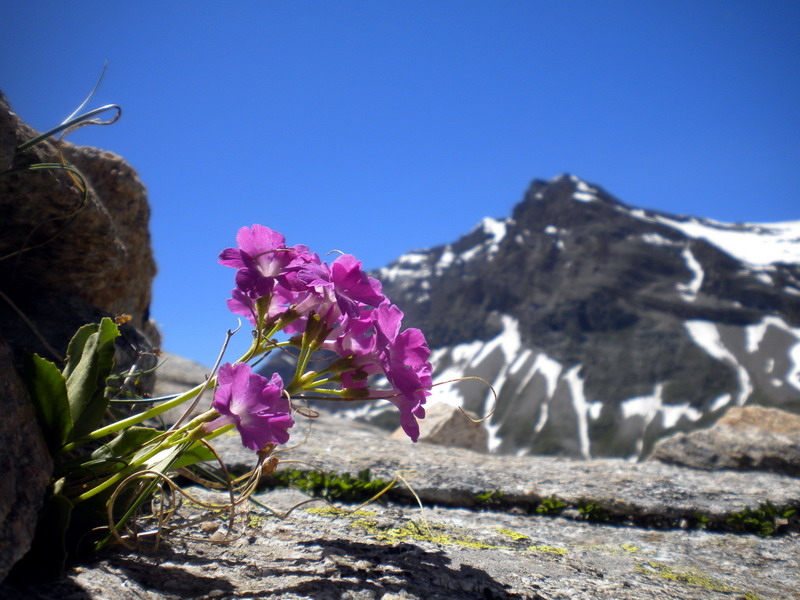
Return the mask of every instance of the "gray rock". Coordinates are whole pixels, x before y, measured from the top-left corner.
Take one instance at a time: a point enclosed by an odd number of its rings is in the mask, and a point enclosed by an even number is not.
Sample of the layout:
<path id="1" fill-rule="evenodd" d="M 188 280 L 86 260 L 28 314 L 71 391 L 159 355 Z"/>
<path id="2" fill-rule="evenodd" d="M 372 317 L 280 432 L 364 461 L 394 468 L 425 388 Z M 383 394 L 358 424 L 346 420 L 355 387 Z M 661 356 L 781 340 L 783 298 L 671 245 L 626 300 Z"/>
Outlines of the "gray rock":
<path id="1" fill-rule="evenodd" d="M 34 410 L 25 387 L 12 363 L 10 352 L 5 342 L 0 337 L 0 402 L 3 408 L 3 416 L 0 420 L 0 583 L 4 580 L 10 569 L 30 548 L 38 517 L 38 512 L 43 503 L 45 491 L 50 479 L 53 467 L 51 458 L 42 434 L 36 421 Z"/>
<path id="2" fill-rule="evenodd" d="M 211 372 L 211 368 L 200 364 L 194 361 L 163 351 L 156 373 L 156 380 L 153 395 L 162 396 L 181 393 L 205 381 Z"/>
<path id="3" fill-rule="evenodd" d="M 202 365 L 196 362 L 170 353 L 164 352 L 161 357 L 155 373 L 156 378 L 153 396 L 166 396 L 183 393 L 199 384 L 203 383 L 211 372 L 211 368 Z M 185 411 L 185 407 L 180 407 L 163 413 L 163 421 L 171 424 L 178 420 Z M 192 416 L 207 410 L 212 396 L 210 389 L 206 397 L 207 401 L 200 405 L 192 412 Z"/>
<path id="4" fill-rule="evenodd" d="M 477 598 L 510 599 L 662 599 L 709 600 L 739 598 L 794 599 L 800 582 L 796 569 L 791 568 L 800 558 L 797 535 L 769 539 L 701 531 L 663 530 L 608 526 L 562 519 L 429 506 L 420 508 L 368 506 L 350 514 L 352 507 L 334 509 L 318 501 L 299 507 L 283 519 L 254 504 L 239 516 L 231 536 L 225 539 L 226 516 L 216 518 L 217 531 L 195 525 L 165 535 L 157 551 L 143 544 L 139 552 L 110 552 L 87 564 L 73 567 L 57 582 L 0 587 L 0 597 L 8 600 L 68 598 L 119 600 L 131 598 L 170 599 L 184 598 L 389 599 L 415 600 Z M 309 498 L 295 491 L 279 490 L 256 495 L 256 501 L 282 513 Z M 204 513 L 186 505 L 172 526 L 183 526 Z M 189 492 L 209 500 L 225 499 L 190 488 Z"/>
<path id="5" fill-rule="evenodd" d="M 659 442 L 656 446 L 652 458 L 665 463 L 710 470 L 728 469 L 765 471 L 800 477 L 800 416 L 780 409 L 757 406 L 732 407 L 719 422 L 710 428 L 687 433 L 676 434 Z"/>
<path id="6" fill-rule="evenodd" d="M 11 600 L 67 598 L 118 600 L 125 598 L 171 599 L 175 598 L 404 599 L 494 598 L 636 600 L 673 598 L 700 600 L 755 598 L 794 599 L 800 586 L 800 574 L 793 567 L 800 559 L 796 522 L 783 536 L 767 538 L 721 531 L 731 513 L 763 503 L 800 506 L 800 479 L 765 473 L 708 473 L 653 462 L 640 464 L 610 459 L 583 462 L 558 458 L 494 456 L 453 448 L 391 440 L 384 431 L 323 413 L 306 439 L 301 419 L 292 444 L 279 453 L 285 467 L 309 469 L 311 465 L 340 473 L 354 473 L 367 467 L 384 480 L 400 473 L 423 502 L 421 509 L 400 479 L 387 506 L 332 506 L 309 497 L 296 490 L 279 489 L 257 493 L 257 504 L 244 505 L 229 537 L 227 513 L 215 513 L 194 502 L 184 502 L 155 551 L 145 537 L 138 552 L 110 551 L 80 565 L 73 565 L 57 582 L 7 585 L 0 589 L 0 598 Z M 592 522 L 574 508 L 552 517 L 529 511 L 534 502 L 555 496 L 574 507 L 593 500 L 609 520 Z M 234 472 L 254 465 L 256 455 L 241 448 L 237 434 L 223 436 L 215 445 Z M 190 486 L 186 491 L 198 500 L 225 502 L 225 495 Z M 701 515 L 709 530 L 689 528 Z M 495 499 L 481 508 L 480 491 Z"/>
<path id="7" fill-rule="evenodd" d="M 778 506 L 800 506 L 800 479 L 768 473 L 742 473 L 730 471 L 706 472 L 664 464 L 657 461 L 638 463 L 617 459 L 598 459 L 585 461 L 564 458 L 531 456 L 517 457 L 487 454 L 461 449 L 389 439 L 385 431 L 325 413 L 313 422 L 297 417 L 297 428 L 287 449 L 280 451 L 281 460 L 296 462 L 306 469 L 317 468 L 327 471 L 355 474 L 369 468 L 375 477 L 390 480 L 400 472 L 424 503 L 475 508 L 481 506 L 480 496 L 492 493 L 507 507 L 530 508 L 547 498 L 556 497 L 573 506 L 597 502 L 612 521 L 636 523 L 649 526 L 678 526 L 683 521 L 694 521 L 701 515 L 723 528 L 729 515 L 746 507 L 755 508 L 767 500 Z M 255 463 L 254 454 L 241 446 L 238 434 L 233 433 L 218 438 L 214 445 L 223 453 L 229 468 L 236 472 L 245 472 Z M 410 491 L 399 489 L 397 494 L 412 502 Z"/>
<path id="8" fill-rule="evenodd" d="M 464 415 L 457 407 L 441 403 L 426 408 L 426 417 L 419 422 L 420 430 L 419 442 L 424 442 L 446 446 L 464 448 L 476 451 L 486 451 L 488 435 L 485 429 L 477 422 L 478 418 L 473 414 Z M 392 434 L 393 439 L 406 440 L 407 436 L 401 427 Z"/>

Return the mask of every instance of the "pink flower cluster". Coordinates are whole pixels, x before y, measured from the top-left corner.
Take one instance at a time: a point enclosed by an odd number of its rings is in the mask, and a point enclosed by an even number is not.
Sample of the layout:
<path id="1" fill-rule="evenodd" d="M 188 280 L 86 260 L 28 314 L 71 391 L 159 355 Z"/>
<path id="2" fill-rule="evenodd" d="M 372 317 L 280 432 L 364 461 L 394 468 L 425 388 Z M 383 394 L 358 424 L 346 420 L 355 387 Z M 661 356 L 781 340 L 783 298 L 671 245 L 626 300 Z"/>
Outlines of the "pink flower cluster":
<path id="1" fill-rule="evenodd" d="M 249 365 L 242 363 L 231 364 L 227 363 L 219 369 L 217 387 L 212 406 L 221 416 L 206 425 L 206 430 L 211 431 L 232 423 L 239 431 L 244 446 L 258 452 L 269 444 L 282 444 L 287 442 L 289 438 L 288 430 L 294 423 L 290 413 L 290 402 L 283 392 L 283 384 L 279 374 L 274 374 L 271 380 L 252 372 Z"/>
<path id="2" fill-rule="evenodd" d="M 363 272 L 361 262 L 351 255 L 341 255 L 329 265 L 304 246 L 286 247 L 284 236 L 264 226 L 255 225 L 240 229 L 237 235 L 237 247 L 222 250 L 219 263 L 236 269 L 236 287 L 227 303 L 230 310 L 249 319 L 254 326 L 268 328 L 277 324 L 289 333 L 303 333 L 315 339 L 317 347 L 333 351 L 341 358 L 334 363 L 343 388 L 362 398 L 386 398 L 396 405 L 400 412 L 402 428 L 414 442 L 419 436 L 418 418 L 425 417 L 424 404 L 432 383 L 431 376 L 430 351 L 421 330 L 410 328 L 400 332 L 403 313 L 382 294 L 380 282 Z M 392 390 L 366 390 L 369 375 L 384 374 Z"/>

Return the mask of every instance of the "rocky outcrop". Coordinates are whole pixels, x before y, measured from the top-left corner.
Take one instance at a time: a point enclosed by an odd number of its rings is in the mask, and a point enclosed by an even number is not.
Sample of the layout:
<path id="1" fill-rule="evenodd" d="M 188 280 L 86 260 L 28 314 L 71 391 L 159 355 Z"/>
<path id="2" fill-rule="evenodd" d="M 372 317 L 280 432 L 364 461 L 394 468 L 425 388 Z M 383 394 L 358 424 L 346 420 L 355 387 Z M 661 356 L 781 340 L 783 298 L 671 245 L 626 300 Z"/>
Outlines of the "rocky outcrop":
<path id="1" fill-rule="evenodd" d="M 0 425 L 0 583 L 5 578 L 11 568 L 29 549 L 35 530 L 39 511 L 43 504 L 46 489 L 49 483 L 53 467 L 51 457 L 39 426 L 25 386 L 12 363 L 10 349 L 0 337 L 0 403 L 4 409 Z"/>
<path id="2" fill-rule="evenodd" d="M 211 369 L 196 362 L 174 354 L 163 352 L 160 358 L 159 365 L 155 372 L 155 385 L 153 393 L 154 397 L 163 397 L 183 393 L 204 382 L 211 373 Z M 166 423 L 172 424 L 183 416 L 186 407 L 179 407 L 162 413 L 161 418 Z M 212 394 L 210 390 L 206 395 L 207 402 L 198 405 L 190 416 L 194 416 L 208 409 Z"/>
<path id="3" fill-rule="evenodd" d="M 445 404 L 436 404 L 426 410 L 425 418 L 419 422 L 420 432 L 418 441 L 452 447 L 464 448 L 480 452 L 485 451 L 487 444 L 487 432 L 481 426 L 476 415 L 468 415 L 461 412 L 458 408 Z M 403 440 L 407 439 L 407 434 L 399 427 L 392 435 L 393 439 Z"/>
<path id="4" fill-rule="evenodd" d="M 115 362 L 117 372 L 124 375 L 111 384 L 139 394 L 152 390 L 152 370 L 156 361 L 151 344 L 158 342 L 158 332 L 149 316 L 151 286 L 155 271 L 148 228 L 149 208 L 145 190 L 132 168 L 121 158 L 111 153 L 50 140 L 21 151 L 19 145 L 39 135 L 14 114 L 4 96 L 0 94 L 0 321 L 2 337 L 0 381 L 4 411 L 0 431 L 0 463 L 0 580 L 30 544 L 51 466 L 27 396 L 18 376 L 26 354 L 34 352 L 62 366 L 69 341 L 79 327 L 107 316 L 130 315 L 131 321 L 120 325 Z"/>
<path id="5" fill-rule="evenodd" d="M 108 152 L 49 139 L 21 152 L 17 146 L 39 135 L 14 114 L 4 96 L 0 95 L 0 221 L 3 230 L 0 239 L 0 289 L 7 298 L 0 300 L 0 320 L 15 325 L 14 334 L 5 336 L 43 354 L 62 353 L 73 331 L 85 323 L 85 314 L 92 309 L 107 315 L 130 314 L 133 318 L 130 325 L 158 344 L 158 334 L 149 316 L 152 282 L 156 271 L 149 236 L 149 207 L 145 189 L 135 172 L 123 159 Z M 72 172 L 55 168 L 28 170 L 31 165 L 60 164 L 76 168 L 81 172 L 88 187 L 84 196 L 81 179 Z M 52 313 L 63 325 L 55 329 L 40 321 Z M 63 311 L 56 308 L 61 302 L 67 305 Z"/>
<path id="6" fill-rule="evenodd" d="M 679 433 L 662 440 L 656 445 L 652 458 L 665 463 L 707 470 L 727 469 L 764 471 L 800 477 L 800 415 L 777 409 L 758 406 L 732 407 L 713 427 L 688 433 Z"/>
<path id="7" fill-rule="evenodd" d="M 742 511 L 769 502 L 778 507 L 800 506 L 800 480 L 779 475 L 728 472 L 708 473 L 658 463 L 636 464 L 614 459 L 582 461 L 561 458 L 495 456 L 429 444 L 416 444 L 389 439 L 382 430 L 323 414 L 304 441 L 305 420 L 299 419 L 293 445 L 279 454 L 288 467 L 354 474 L 369 466 L 375 476 L 388 481 L 400 473 L 422 501 L 422 510 L 401 480 L 387 494 L 390 504 L 359 507 L 317 501 L 298 506 L 310 498 L 295 490 L 261 491 L 226 537 L 227 517 L 186 504 L 172 525 L 186 527 L 164 536 L 156 552 L 143 545 L 140 553 L 109 552 L 81 565 L 75 565 L 57 582 L 0 587 L 0 598 L 12 600 L 73 597 L 86 599 L 277 598 L 296 600 L 336 598 L 396 600 L 481 598 L 553 600 L 563 598 L 610 600 L 669 598 L 708 600 L 739 598 L 795 599 L 800 580 L 796 569 L 786 568 L 800 560 L 797 522 L 777 519 L 782 535 L 773 538 L 735 532 Z M 254 453 L 242 449 L 236 434 L 220 438 L 216 445 L 236 473 L 254 464 Z M 204 498 L 225 499 L 191 487 L 186 491 Z"/>

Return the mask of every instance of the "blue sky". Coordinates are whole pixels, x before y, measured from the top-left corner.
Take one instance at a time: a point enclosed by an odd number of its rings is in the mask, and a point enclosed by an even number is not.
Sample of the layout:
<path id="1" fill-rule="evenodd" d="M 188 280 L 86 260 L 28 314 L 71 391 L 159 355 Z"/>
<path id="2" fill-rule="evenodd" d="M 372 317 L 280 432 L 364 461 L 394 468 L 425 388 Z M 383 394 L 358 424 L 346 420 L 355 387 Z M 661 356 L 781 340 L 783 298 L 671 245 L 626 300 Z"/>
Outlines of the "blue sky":
<path id="1" fill-rule="evenodd" d="M 13 2 L 0 25 L 0 84 L 17 113 L 41 131 L 60 123 L 89 93 L 106 59 L 109 71 L 90 108 L 113 102 L 123 106 L 123 119 L 111 127 L 85 128 L 68 139 L 122 154 L 139 172 L 151 195 L 153 243 L 159 267 L 151 312 L 162 328 L 165 349 L 211 364 L 227 328 L 236 325 L 223 303 L 233 283 L 233 271 L 216 265 L 218 251 L 233 244 L 237 228 L 259 222 L 285 233 L 290 244 L 305 243 L 321 254 L 335 248 L 357 255 L 368 268 L 380 267 L 407 250 L 449 242 L 470 229 L 484 216 L 507 216 L 531 180 L 569 172 L 600 185 L 629 204 L 729 221 L 800 220 L 800 2 L 627 1 L 479 2 L 468 0 L 387 2 L 297 1 L 287 2 Z M 239 334 L 238 349 L 246 345 L 247 334 Z"/>

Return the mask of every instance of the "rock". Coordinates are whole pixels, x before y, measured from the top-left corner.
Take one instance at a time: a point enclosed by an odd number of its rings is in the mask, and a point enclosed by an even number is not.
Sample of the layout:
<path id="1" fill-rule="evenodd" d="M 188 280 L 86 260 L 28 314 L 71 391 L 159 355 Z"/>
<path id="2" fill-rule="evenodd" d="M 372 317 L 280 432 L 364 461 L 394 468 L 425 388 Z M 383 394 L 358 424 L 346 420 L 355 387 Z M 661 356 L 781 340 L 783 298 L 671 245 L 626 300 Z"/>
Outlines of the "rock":
<path id="1" fill-rule="evenodd" d="M 39 511 L 43 504 L 44 495 L 52 473 L 52 461 L 25 386 L 12 363 L 10 349 L 0 337 L 0 402 L 3 408 L 3 415 L 0 421 L 0 503 L 0 583 L 4 580 L 10 569 L 29 550 L 35 530 Z"/>
<path id="2" fill-rule="evenodd" d="M 656 445 L 652 459 L 666 463 L 686 466 L 699 469 L 714 470 L 727 469 L 765 471 L 800 477 L 800 416 L 780 409 L 758 406 L 732 407 L 713 427 L 688 433 L 680 433 L 664 439 Z"/>
<path id="3" fill-rule="evenodd" d="M 385 432 L 323 413 L 304 442 L 304 427 L 294 433 L 299 446 L 282 451 L 282 460 L 311 462 L 326 470 L 354 473 L 367 465 L 382 479 L 400 471 L 423 501 L 421 510 L 407 491 L 393 495 L 388 506 L 330 506 L 319 500 L 298 507 L 309 498 L 297 490 L 281 489 L 259 492 L 226 539 L 227 513 L 216 516 L 213 528 L 199 504 L 185 503 L 170 526 L 187 527 L 164 535 L 158 550 L 144 544 L 138 552 L 109 551 L 82 565 L 73 565 L 57 582 L 8 585 L 0 589 L 0 598 L 11 600 L 73 598 L 113 600 L 144 597 L 154 600 L 186 598 L 378 599 L 393 600 L 477 598 L 550 600 L 566 598 L 608 600 L 668 598 L 715 600 L 739 598 L 794 599 L 800 586 L 800 573 L 786 566 L 800 562 L 797 523 L 783 536 L 765 538 L 722 531 L 727 514 L 766 501 L 800 506 L 800 480 L 772 474 L 709 473 L 656 463 L 637 464 L 611 459 L 588 461 L 539 457 L 503 457 L 428 444 L 414 444 L 388 439 Z M 215 444 L 235 471 L 253 466 L 254 454 L 241 448 L 236 434 L 224 436 Z M 554 495 L 575 506 L 581 499 L 596 502 L 597 509 L 564 511 L 557 517 L 531 511 L 532 503 Z M 677 527 L 694 514 L 705 517 L 710 531 Z M 476 491 L 490 491 L 496 501 L 489 510 L 477 510 Z M 185 491 L 201 500 L 224 501 L 224 495 L 192 487 Z M 289 468 L 311 468 L 292 463 Z"/>
<path id="4" fill-rule="evenodd" d="M 0 92 L 0 298 L 0 328 L 3 338 L 3 371 L 0 380 L 5 395 L 0 440 L 0 459 L 5 463 L 2 470 L 2 558 L 0 562 L 0 579 L 29 546 L 52 466 L 39 451 L 42 445 L 33 414 L 13 372 L 21 368 L 25 354 L 34 352 L 62 366 L 69 341 L 79 327 L 107 316 L 131 314 L 131 321 L 120 326 L 121 336 L 116 340 L 116 372 L 123 375 L 110 385 L 138 394 L 148 393 L 152 388 L 155 359 L 151 342 L 158 343 L 158 332 L 148 314 L 155 268 L 148 231 L 149 209 L 145 190 L 132 168 L 114 154 L 50 139 L 22 152 L 17 146 L 39 135 L 16 116 Z M 88 189 L 85 197 L 77 174 L 59 169 L 26 170 L 29 166 L 43 163 L 72 165 L 81 171 Z"/>
<path id="5" fill-rule="evenodd" d="M 163 351 L 156 373 L 156 381 L 153 395 L 161 396 L 182 393 L 205 381 L 211 372 L 211 368 L 177 355 Z"/>
<path id="6" fill-rule="evenodd" d="M 385 431 L 323 412 L 319 418 L 312 421 L 298 417 L 289 450 L 281 451 L 281 459 L 325 471 L 356 474 L 369 468 L 374 477 L 389 481 L 400 472 L 424 503 L 473 508 L 494 504 L 498 496 L 507 507 L 531 507 L 552 496 L 576 507 L 587 501 L 601 505 L 611 521 L 632 522 L 648 526 L 677 526 L 684 520 L 695 522 L 700 514 L 724 530 L 728 516 L 746 506 L 756 508 L 767 500 L 778 506 L 800 506 L 800 479 L 770 473 L 706 472 L 651 461 L 636 463 L 620 459 L 581 460 L 556 457 L 495 455 L 455 448 L 390 439 Z M 232 433 L 214 441 L 232 472 L 244 473 L 255 463 L 254 453 L 242 447 L 238 434 Z M 401 485 L 396 494 L 414 503 L 411 493 Z"/>
<path id="7" fill-rule="evenodd" d="M 470 420 L 475 420 L 479 418 L 473 414 L 466 416 L 456 407 L 442 403 L 438 403 L 426 408 L 426 417 L 419 422 L 420 428 L 419 441 L 454 447 L 464 448 L 480 452 L 487 450 L 487 432 L 481 425 Z M 407 434 L 399 427 L 390 437 L 401 440 L 407 439 Z"/>
<path id="8" fill-rule="evenodd" d="M 156 269 L 152 254 L 148 225 L 149 207 L 145 189 L 132 168 L 121 158 L 111 153 L 50 139 L 24 151 L 17 150 L 18 145 L 39 135 L 13 113 L 4 95 L 0 94 L 0 220 L 4 224 L 0 241 L 0 289 L 8 298 L 0 300 L 2 321 L 28 321 L 24 328 L 29 333 L 21 343 L 42 352 L 47 348 L 39 338 L 43 336 L 54 349 L 63 352 L 63 339 L 42 325 L 31 312 L 31 304 L 44 303 L 43 296 L 53 303 L 86 304 L 107 315 L 130 314 L 133 318 L 130 324 L 157 344 L 158 333 L 149 316 L 151 288 Z M 51 169 L 32 171 L 25 170 L 29 165 L 62 162 L 80 169 L 89 187 L 85 201 L 75 175 L 67 171 Z M 54 318 L 62 318 L 64 328 L 73 332 L 86 322 L 71 322 L 58 309 Z"/>
<path id="9" fill-rule="evenodd" d="M 157 397 L 183 393 L 204 382 L 211 373 L 211 369 L 191 360 L 169 353 L 163 352 L 155 373 L 156 380 L 153 394 Z M 162 416 L 166 423 L 175 423 L 183 414 L 186 407 L 180 407 L 166 412 Z M 198 405 L 192 416 L 207 410 L 211 397 L 211 390 L 208 390 L 205 403 Z"/>

